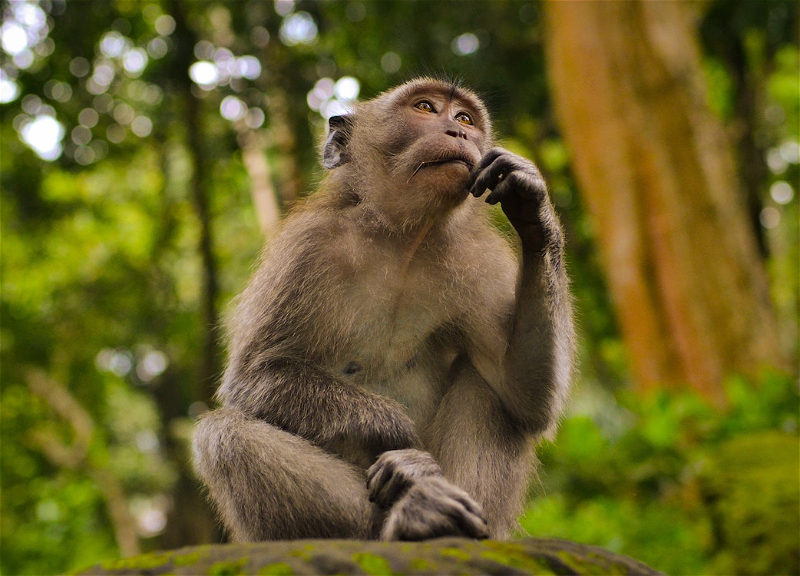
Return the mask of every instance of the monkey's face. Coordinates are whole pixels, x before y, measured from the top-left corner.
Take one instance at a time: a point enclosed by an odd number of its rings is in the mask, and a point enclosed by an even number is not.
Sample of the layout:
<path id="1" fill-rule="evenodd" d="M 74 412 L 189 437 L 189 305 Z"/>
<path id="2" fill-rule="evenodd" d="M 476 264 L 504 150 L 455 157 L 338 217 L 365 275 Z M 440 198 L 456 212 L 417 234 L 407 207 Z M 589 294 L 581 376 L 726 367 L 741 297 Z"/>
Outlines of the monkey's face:
<path id="1" fill-rule="evenodd" d="M 371 203 L 394 222 L 410 222 L 448 211 L 463 202 L 467 196 L 466 184 L 471 170 L 491 145 L 491 127 L 488 115 L 482 102 L 470 91 L 448 83 L 427 79 L 419 79 L 396 88 L 358 106 L 353 116 L 331 118 L 331 128 L 325 148 L 325 165 L 330 168 L 346 164 L 365 200 Z"/>
<path id="2" fill-rule="evenodd" d="M 487 146 L 489 124 L 485 109 L 478 99 L 469 92 L 453 85 L 431 81 L 417 81 L 405 85 L 371 102 L 371 122 L 373 129 L 368 137 L 374 150 L 382 151 L 392 181 L 403 185 L 406 190 L 419 191 L 435 198 L 461 201 L 465 198 L 464 190 L 471 169 L 478 162 Z"/>

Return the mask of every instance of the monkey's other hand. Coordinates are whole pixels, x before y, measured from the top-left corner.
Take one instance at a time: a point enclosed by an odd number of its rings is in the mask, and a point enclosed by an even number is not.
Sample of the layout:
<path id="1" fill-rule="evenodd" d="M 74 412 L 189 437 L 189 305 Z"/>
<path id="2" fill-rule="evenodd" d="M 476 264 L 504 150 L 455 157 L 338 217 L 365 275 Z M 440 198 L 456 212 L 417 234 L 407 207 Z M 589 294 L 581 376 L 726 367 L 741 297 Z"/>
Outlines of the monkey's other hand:
<path id="1" fill-rule="evenodd" d="M 388 509 L 410 488 L 421 479 L 432 476 L 443 476 L 440 467 L 429 453 L 414 449 L 385 451 L 367 471 L 367 488 L 369 492 L 369 500 L 384 509 Z"/>
<path id="2" fill-rule="evenodd" d="M 481 507 L 465 492 L 440 476 L 430 476 L 413 485 L 390 511 L 381 532 L 381 539 L 386 540 L 398 540 L 415 541 L 447 536 L 461 536 L 481 539 L 489 537 L 487 526 Z"/>
<path id="3" fill-rule="evenodd" d="M 524 247 L 539 249 L 545 245 L 554 242 L 560 244 L 562 236 L 560 226 L 548 196 L 546 183 L 534 163 L 502 148 L 497 147 L 489 150 L 472 170 L 467 186 L 469 193 L 476 197 L 482 196 L 488 188 L 491 192 L 486 198 L 486 202 L 493 205 L 499 201 L 504 212 L 521 237 Z"/>

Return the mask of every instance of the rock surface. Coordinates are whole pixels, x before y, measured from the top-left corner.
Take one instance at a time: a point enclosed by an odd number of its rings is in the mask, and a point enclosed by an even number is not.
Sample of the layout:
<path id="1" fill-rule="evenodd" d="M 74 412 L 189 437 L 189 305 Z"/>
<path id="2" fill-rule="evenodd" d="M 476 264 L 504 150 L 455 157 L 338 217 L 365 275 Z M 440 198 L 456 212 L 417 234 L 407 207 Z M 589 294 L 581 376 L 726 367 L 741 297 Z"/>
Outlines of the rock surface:
<path id="1" fill-rule="evenodd" d="M 592 574 L 615 575 L 655 575 L 659 572 L 635 560 L 597 547 L 556 539 L 522 539 L 514 541 L 476 541 L 463 538 L 443 538 L 421 542 L 366 542 L 350 540 L 306 540 L 198 546 L 148 554 L 103 563 L 74 573 L 84 575 L 202 575 L 231 576 L 241 574 L 280 575 L 364 574 L 379 575 L 403 574 L 414 575 L 456 574 L 505 575 L 525 574 L 548 575 L 577 575 Z"/>

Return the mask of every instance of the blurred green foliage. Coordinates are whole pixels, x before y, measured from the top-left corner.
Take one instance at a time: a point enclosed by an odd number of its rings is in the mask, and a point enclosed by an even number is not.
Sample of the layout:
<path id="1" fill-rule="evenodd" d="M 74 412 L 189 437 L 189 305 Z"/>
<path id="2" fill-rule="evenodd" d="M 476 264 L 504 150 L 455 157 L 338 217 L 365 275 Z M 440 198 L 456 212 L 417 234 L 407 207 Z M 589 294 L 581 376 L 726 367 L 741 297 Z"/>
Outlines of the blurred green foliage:
<path id="1" fill-rule="evenodd" d="M 626 350 L 618 333 L 600 267 L 593 220 L 582 208 L 549 100 L 540 3 L 528 0 L 221 2 L 214 0 L 103 0 L 0 1 L 4 25 L 27 22 L 30 46 L 15 56 L 4 42 L 0 112 L 1 273 L 0 312 L 0 488 L 0 573 L 50 575 L 119 556 L 118 522 L 108 511 L 118 488 L 142 549 L 173 548 L 211 538 L 194 528 L 211 522 L 191 472 L 187 443 L 194 419 L 209 400 L 200 376 L 205 334 L 220 338 L 220 328 L 206 325 L 202 311 L 204 263 L 198 248 L 204 225 L 192 191 L 194 174 L 202 173 L 218 286 L 213 303 L 222 313 L 246 281 L 262 244 L 239 140 L 243 127 L 220 114 L 228 96 L 263 114 L 263 124 L 249 129 L 265 136 L 264 154 L 285 209 L 320 178 L 315 144 L 325 129 L 323 115 L 309 107 L 308 96 L 320 79 L 357 78 L 365 98 L 419 73 L 459 77 L 486 96 L 501 143 L 540 164 L 567 232 L 569 262 L 581 332 L 581 373 L 574 414 L 543 453 L 546 492 L 536 497 L 524 523 L 533 534 L 564 536 L 625 552 L 674 573 L 765 573 L 790 569 L 788 525 L 797 518 L 793 452 L 781 461 L 775 453 L 796 440 L 796 383 L 772 376 L 759 385 L 731 380 L 729 412 L 721 416 L 694 397 L 661 394 L 645 400 L 629 395 Z M 797 3 L 717 0 L 707 3 L 700 24 L 711 106 L 725 121 L 752 169 L 747 191 L 771 276 L 771 288 L 788 347 L 797 346 L 799 161 L 792 155 L 799 138 Z M 263 71 L 257 79 L 229 79 L 207 90 L 189 82 L 188 66 L 213 55 L 257 55 Z M 44 161 L 22 140 L 23 127 L 39 115 L 52 116 L 64 127 L 62 155 Z M 121 41 L 127 50 L 147 52 L 145 67 L 132 72 L 100 46 Z M 309 42 L 287 43 L 286 24 L 303 13 L 316 25 Z M 737 457 L 741 451 L 763 455 L 771 467 L 768 476 L 753 471 L 756 462 Z M 53 398 L 65 390 L 79 408 L 56 408 Z M 92 70 L 114 70 L 108 85 L 94 83 Z M 194 147 L 189 136 L 190 119 L 200 127 L 203 141 Z M 44 374 L 45 389 L 32 390 L 37 374 Z M 11 80 L 19 94 L 6 99 Z M 509 226 L 497 211 L 498 226 Z"/>
<path id="2" fill-rule="evenodd" d="M 619 393 L 616 399 L 601 393 L 583 407 L 587 413 L 566 419 L 555 443 L 545 445 L 540 454 L 544 475 L 521 525 L 533 536 L 556 536 L 600 545 L 633 556 L 668 574 L 797 574 L 800 568 L 800 445 L 798 441 L 798 382 L 771 372 L 756 384 L 732 377 L 726 384 L 731 404 L 723 414 L 693 393 L 671 394 L 659 391 L 646 398 Z"/>

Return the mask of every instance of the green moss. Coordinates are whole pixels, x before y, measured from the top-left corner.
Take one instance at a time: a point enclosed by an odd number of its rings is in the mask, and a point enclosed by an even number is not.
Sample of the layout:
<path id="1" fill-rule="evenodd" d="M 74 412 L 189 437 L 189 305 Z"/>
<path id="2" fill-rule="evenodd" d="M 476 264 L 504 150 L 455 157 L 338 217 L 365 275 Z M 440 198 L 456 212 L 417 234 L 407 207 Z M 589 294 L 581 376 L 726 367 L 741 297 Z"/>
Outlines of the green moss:
<path id="1" fill-rule="evenodd" d="M 468 561 L 472 557 L 469 553 L 461 549 L 452 547 L 441 548 L 440 553 L 442 556 L 454 558 L 462 562 Z"/>
<path id="2" fill-rule="evenodd" d="M 509 567 L 518 568 L 534 574 L 553 575 L 556 573 L 550 570 L 547 566 L 532 556 L 514 551 L 501 551 L 497 550 L 493 551 L 485 551 L 480 553 L 480 557 Z"/>
<path id="3" fill-rule="evenodd" d="M 566 551 L 558 551 L 555 555 L 562 563 L 578 571 L 582 574 L 602 574 L 606 573 L 607 567 L 601 564 L 589 563 L 582 557 Z M 619 572 L 609 572 L 609 574 L 615 574 Z"/>
<path id="4" fill-rule="evenodd" d="M 583 575 L 589 576 L 594 575 L 602 576 L 603 575 L 627 575 L 630 571 L 629 567 L 621 563 L 613 563 L 607 558 L 591 553 L 585 557 L 565 551 L 560 551 L 556 555 L 561 562 L 571 568 Z"/>
<path id="5" fill-rule="evenodd" d="M 501 564 L 507 566 L 519 568 L 539 574 L 550 574 L 548 565 L 540 560 L 533 557 L 526 551 L 524 547 L 516 543 L 511 542 L 483 541 L 483 549 L 480 553 L 481 557 Z M 489 551 L 484 549 L 489 547 Z M 543 570 L 548 570 L 548 572 L 543 572 Z"/>
<path id="6" fill-rule="evenodd" d="M 248 558 L 244 558 L 236 561 L 219 562 L 212 565 L 209 570 L 209 575 L 214 576 L 236 576 L 245 574 L 243 567 L 248 563 Z"/>
<path id="7" fill-rule="evenodd" d="M 151 553 L 128 558 L 124 558 L 108 561 L 101 564 L 101 568 L 108 571 L 119 570 L 134 570 L 138 571 L 145 570 L 161 566 L 168 563 L 171 559 L 171 554 L 160 552 L 158 553 Z"/>
<path id="8" fill-rule="evenodd" d="M 387 560 L 383 557 L 375 554 L 367 553 L 354 553 L 352 557 L 355 562 L 368 574 L 373 575 L 392 575 L 396 573 L 392 571 Z"/>
<path id="9" fill-rule="evenodd" d="M 301 548 L 296 549 L 289 552 L 289 556 L 300 559 L 307 562 L 312 560 L 316 549 L 314 545 L 310 544 L 306 544 Z"/>
<path id="10" fill-rule="evenodd" d="M 592 561 L 591 568 L 598 570 L 597 574 L 629 574 L 629 567 L 621 563 L 610 563 L 608 558 L 596 553 L 592 552 L 587 554 L 586 559 Z M 582 566 L 587 566 L 584 562 Z M 590 574 L 594 572 L 586 572 Z"/>
<path id="11" fill-rule="evenodd" d="M 172 562 L 176 566 L 186 566 L 195 564 L 209 555 L 209 551 L 206 546 L 201 550 L 197 550 L 191 553 L 173 556 Z"/>
<path id="12" fill-rule="evenodd" d="M 284 562 L 285 563 L 276 563 L 267 565 L 261 568 L 258 572 L 258 576 L 293 576 L 294 572 L 290 565 Z"/>
<path id="13" fill-rule="evenodd" d="M 421 571 L 430 571 L 434 572 L 437 571 L 437 564 L 429 560 L 422 558 L 413 558 L 410 563 L 411 569 Z"/>

